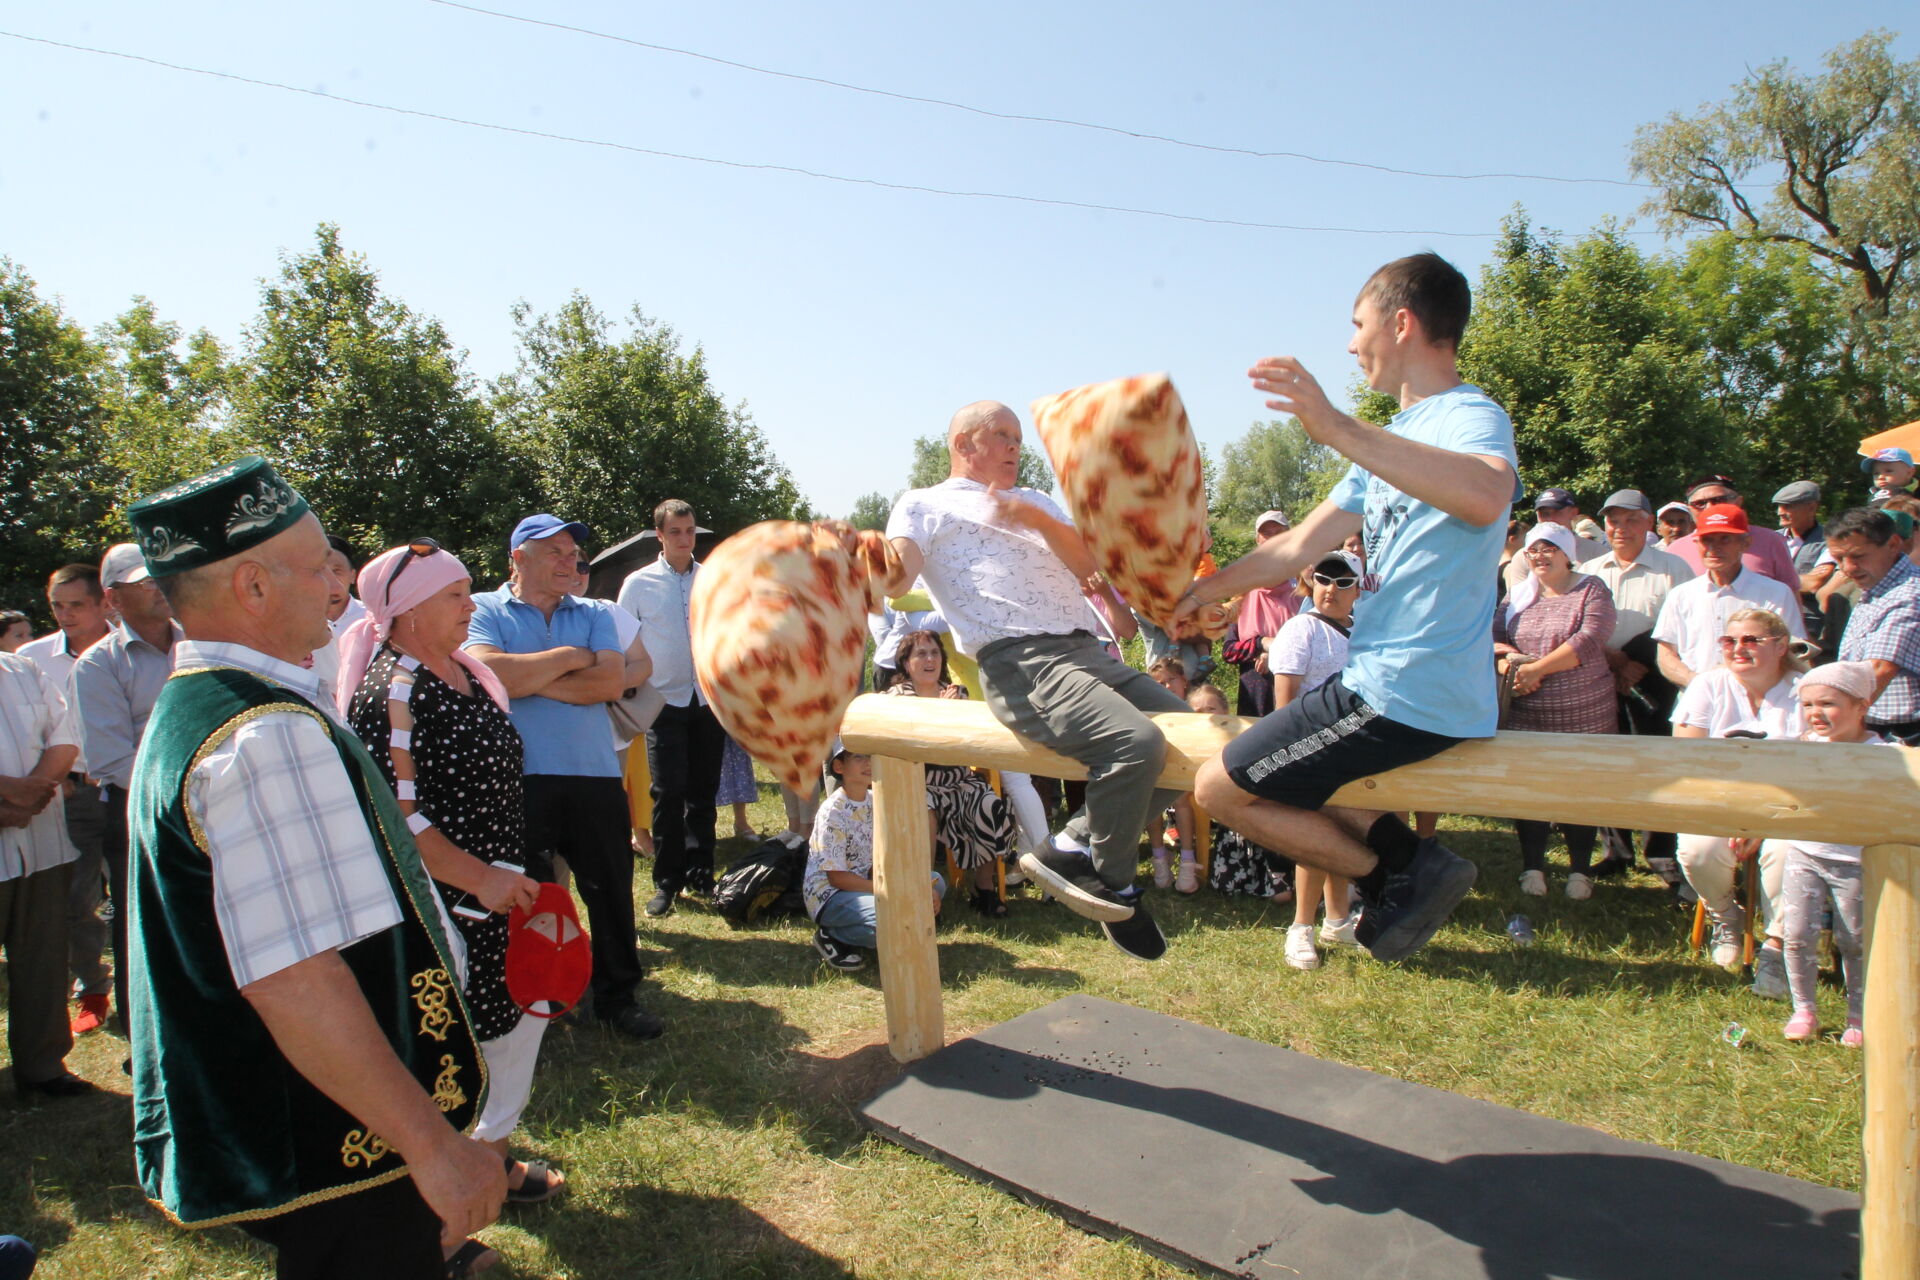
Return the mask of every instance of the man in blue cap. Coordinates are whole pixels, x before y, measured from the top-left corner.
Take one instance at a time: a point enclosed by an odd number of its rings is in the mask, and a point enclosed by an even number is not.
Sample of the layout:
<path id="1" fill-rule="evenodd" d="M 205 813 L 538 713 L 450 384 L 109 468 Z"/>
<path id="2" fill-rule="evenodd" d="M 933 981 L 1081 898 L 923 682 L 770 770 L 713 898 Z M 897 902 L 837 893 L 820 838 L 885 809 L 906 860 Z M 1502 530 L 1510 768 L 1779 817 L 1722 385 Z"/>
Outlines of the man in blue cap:
<path id="1" fill-rule="evenodd" d="M 634 868 L 620 765 L 604 704 L 623 695 L 625 656 L 610 613 L 569 593 L 576 581 L 580 542 L 591 536 L 586 525 L 541 512 L 521 520 L 511 535 L 512 578 L 501 589 L 476 595 L 466 647 L 499 675 L 510 697 L 510 713 L 524 743 L 527 837 L 530 851 L 567 860 L 588 911 L 593 955 L 592 1014 L 617 1032 L 640 1039 L 658 1037 L 664 1023 L 637 1004 L 635 990 L 644 974 L 636 950 L 632 881 Z M 529 867 L 536 879 L 552 880 L 552 867 Z"/>

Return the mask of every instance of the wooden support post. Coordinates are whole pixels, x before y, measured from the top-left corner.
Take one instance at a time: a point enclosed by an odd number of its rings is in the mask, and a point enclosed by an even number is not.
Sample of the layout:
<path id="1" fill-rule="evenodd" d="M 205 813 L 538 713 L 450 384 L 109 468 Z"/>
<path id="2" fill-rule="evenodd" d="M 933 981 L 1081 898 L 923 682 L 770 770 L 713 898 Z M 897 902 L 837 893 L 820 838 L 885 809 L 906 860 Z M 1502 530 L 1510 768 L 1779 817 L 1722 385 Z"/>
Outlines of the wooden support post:
<path id="1" fill-rule="evenodd" d="M 924 765 L 877 754 L 873 756 L 875 795 L 875 841 L 874 874 L 877 923 L 877 945 L 890 1048 L 897 1061 L 910 1062 L 934 1053 L 945 1041 L 930 875 L 933 868 L 933 844 L 928 818 Z"/>
<path id="2" fill-rule="evenodd" d="M 1885 843 L 1863 849 L 1866 962 L 1863 1137 L 1862 1280 L 1920 1280 L 1920 847 Z"/>

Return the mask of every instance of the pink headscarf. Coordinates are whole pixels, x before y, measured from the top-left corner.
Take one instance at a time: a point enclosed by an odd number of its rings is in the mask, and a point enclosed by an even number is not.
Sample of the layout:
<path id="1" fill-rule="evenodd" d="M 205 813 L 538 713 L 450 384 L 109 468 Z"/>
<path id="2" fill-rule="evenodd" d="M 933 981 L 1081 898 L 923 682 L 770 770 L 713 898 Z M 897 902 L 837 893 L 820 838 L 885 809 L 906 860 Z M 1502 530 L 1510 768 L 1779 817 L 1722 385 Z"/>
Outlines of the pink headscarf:
<path id="1" fill-rule="evenodd" d="M 378 555 L 363 567 L 357 579 L 358 594 L 368 614 L 351 625 L 340 639 L 341 671 L 336 693 L 337 707 L 344 718 L 377 650 L 389 636 L 393 620 L 453 584 L 472 578 L 460 559 L 439 549 L 409 565 L 392 584 L 391 597 L 386 588 L 398 562 L 414 555 L 406 545 Z M 509 709 L 509 698 L 500 679 L 488 666 L 461 648 L 452 655 L 503 711 Z"/>

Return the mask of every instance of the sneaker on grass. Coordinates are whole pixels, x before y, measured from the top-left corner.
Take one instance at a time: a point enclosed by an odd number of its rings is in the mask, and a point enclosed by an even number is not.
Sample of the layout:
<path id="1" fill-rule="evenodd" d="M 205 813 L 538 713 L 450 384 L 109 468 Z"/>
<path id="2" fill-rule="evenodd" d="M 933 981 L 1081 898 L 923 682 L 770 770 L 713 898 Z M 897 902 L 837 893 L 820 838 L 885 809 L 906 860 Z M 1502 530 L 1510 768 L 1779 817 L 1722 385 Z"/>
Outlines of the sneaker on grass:
<path id="1" fill-rule="evenodd" d="M 1138 887 L 1131 886 L 1115 896 L 1130 904 L 1130 914 L 1123 920 L 1101 922 L 1102 928 L 1110 942 L 1123 952 L 1137 959 L 1152 961 L 1161 958 L 1167 950 L 1167 942 L 1163 933 L 1142 902 L 1144 896 Z"/>
<path id="2" fill-rule="evenodd" d="M 1314 925 L 1296 923 L 1287 928 L 1284 957 L 1288 966 L 1301 970 L 1315 970 L 1321 965 L 1321 958 L 1314 944 Z"/>
<path id="3" fill-rule="evenodd" d="M 1388 874 L 1385 886 L 1376 897 L 1362 896 L 1362 906 L 1355 939 L 1379 961 L 1398 961 L 1415 952 L 1429 940 L 1468 893 L 1477 878 L 1477 867 L 1440 844 L 1435 838 L 1422 838 L 1410 864 L 1400 872 Z"/>
<path id="4" fill-rule="evenodd" d="M 1785 969 L 1783 952 L 1780 947 L 1762 946 L 1755 954 L 1753 981 L 1751 987 L 1754 994 L 1765 999 L 1786 1000 L 1791 997 Z"/>
<path id="5" fill-rule="evenodd" d="M 813 947 L 825 963 L 836 970 L 853 971 L 863 968 L 866 963 L 866 957 L 861 951 L 834 938 L 821 929 L 816 929 L 812 942 Z"/>
<path id="6" fill-rule="evenodd" d="M 1322 921 L 1318 933 L 1318 939 L 1322 944 L 1355 947 L 1359 946 L 1355 933 L 1358 921 L 1358 913 L 1350 911 L 1349 915 L 1337 920 L 1329 918 Z"/>
<path id="7" fill-rule="evenodd" d="M 1736 905 L 1723 915 L 1712 917 L 1711 956 L 1714 964 L 1729 970 L 1737 968 L 1742 960 L 1742 937 L 1746 924 L 1745 910 Z"/>
<path id="8" fill-rule="evenodd" d="M 1030 879 L 1076 914 L 1103 923 L 1116 923 L 1127 920 L 1135 911 L 1134 903 L 1105 884 L 1095 871 L 1088 853 L 1049 847 L 1034 853 L 1021 853 L 1019 860 L 1021 868 Z"/>

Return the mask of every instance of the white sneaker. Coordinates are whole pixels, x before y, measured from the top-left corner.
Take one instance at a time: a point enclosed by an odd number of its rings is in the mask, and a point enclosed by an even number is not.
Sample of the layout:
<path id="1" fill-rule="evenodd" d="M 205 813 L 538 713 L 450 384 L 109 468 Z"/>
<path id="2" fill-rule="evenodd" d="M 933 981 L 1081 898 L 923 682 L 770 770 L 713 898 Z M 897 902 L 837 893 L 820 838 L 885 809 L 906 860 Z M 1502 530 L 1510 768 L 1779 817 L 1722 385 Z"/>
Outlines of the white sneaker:
<path id="1" fill-rule="evenodd" d="M 1285 948 L 1285 961 L 1291 967 L 1301 970 L 1313 970 L 1320 967 L 1321 959 L 1314 945 L 1313 936 L 1314 925 L 1309 924 L 1295 924 L 1288 927 Z"/>
<path id="2" fill-rule="evenodd" d="M 1169 850 L 1162 848 L 1152 851 L 1152 877 L 1155 887 L 1161 890 L 1169 889 L 1174 884 L 1174 876 L 1170 861 Z"/>
<path id="3" fill-rule="evenodd" d="M 1586 873 L 1575 872 L 1570 874 L 1565 886 L 1565 895 L 1569 900 L 1584 901 L 1592 897 L 1592 880 Z"/>
<path id="4" fill-rule="evenodd" d="M 1520 890 L 1523 894 L 1531 896 L 1545 896 L 1547 889 L 1545 875 L 1542 870 L 1528 870 L 1523 872 L 1519 879 Z"/>
<path id="5" fill-rule="evenodd" d="M 1318 932 L 1318 940 L 1323 944 L 1359 947 L 1355 933 L 1358 921 L 1357 913 L 1351 913 L 1347 916 L 1337 920 L 1330 918 L 1323 920 Z"/>
<path id="6" fill-rule="evenodd" d="M 1088 846 L 1072 837 L 1063 830 L 1050 836 L 1047 843 L 1052 849 L 1063 852 L 1072 853 L 1089 854 L 1091 850 Z"/>
<path id="7" fill-rule="evenodd" d="M 1197 861 L 1190 856 L 1182 856 L 1175 882 L 1175 889 L 1182 894 L 1194 894 L 1199 888 Z"/>

